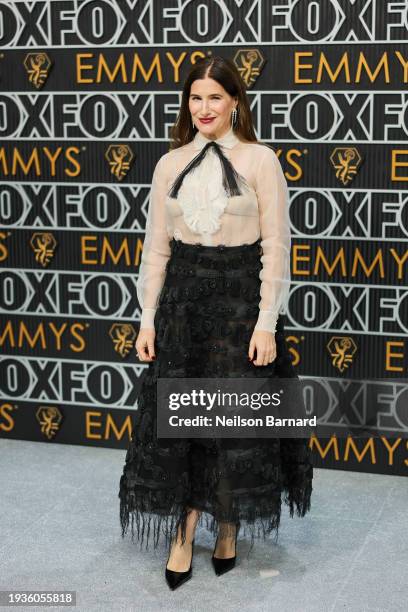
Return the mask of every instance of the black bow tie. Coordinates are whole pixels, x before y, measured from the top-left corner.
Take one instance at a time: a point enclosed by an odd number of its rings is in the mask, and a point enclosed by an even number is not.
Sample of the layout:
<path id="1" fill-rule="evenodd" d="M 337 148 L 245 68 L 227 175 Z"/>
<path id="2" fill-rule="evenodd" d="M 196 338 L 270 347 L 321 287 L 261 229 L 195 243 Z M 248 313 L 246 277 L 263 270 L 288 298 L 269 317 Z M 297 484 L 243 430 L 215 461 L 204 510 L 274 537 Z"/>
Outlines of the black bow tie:
<path id="1" fill-rule="evenodd" d="M 247 185 L 246 179 L 236 171 L 228 159 L 223 152 L 219 144 L 215 141 L 211 141 L 203 147 L 203 148 L 176 177 L 169 192 L 169 196 L 173 198 L 177 198 L 179 190 L 186 175 L 199 165 L 204 158 L 210 147 L 213 147 L 221 162 L 223 178 L 223 186 L 228 196 L 228 197 L 242 195 L 238 182 L 240 181 Z"/>

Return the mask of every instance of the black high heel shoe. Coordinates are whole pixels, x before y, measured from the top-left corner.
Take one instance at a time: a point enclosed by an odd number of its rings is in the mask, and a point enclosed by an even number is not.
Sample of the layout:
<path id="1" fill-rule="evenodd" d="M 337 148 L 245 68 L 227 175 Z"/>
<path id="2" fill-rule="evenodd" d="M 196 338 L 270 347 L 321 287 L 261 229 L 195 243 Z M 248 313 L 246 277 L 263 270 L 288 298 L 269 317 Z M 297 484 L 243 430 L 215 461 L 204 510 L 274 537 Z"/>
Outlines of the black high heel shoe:
<path id="1" fill-rule="evenodd" d="M 235 567 L 236 561 L 236 554 L 234 557 L 222 559 L 214 556 L 215 551 L 217 546 L 218 536 L 217 538 L 212 557 L 212 562 L 216 575 L 219 576 L 231 570 Z M 236 553 L 237 543 L 238 527 L 237 525 L 235 536 L 235 553 Z"/>
<path id="2" fill-rule="evenodd" d="M 171 590 L 174 590 L 179 587 L 192 577 L 192 562 L 194 550 L 194 539 L 192 542 L 192 553 L 190 567 L 188 570 L 183 572 L 179 571 L 174 571 L 167 568 L 167 564 L 170 558 L 171 550 L 168 557 L 166 565 L 165 573 L 165 577 L 168 585 Z"/>

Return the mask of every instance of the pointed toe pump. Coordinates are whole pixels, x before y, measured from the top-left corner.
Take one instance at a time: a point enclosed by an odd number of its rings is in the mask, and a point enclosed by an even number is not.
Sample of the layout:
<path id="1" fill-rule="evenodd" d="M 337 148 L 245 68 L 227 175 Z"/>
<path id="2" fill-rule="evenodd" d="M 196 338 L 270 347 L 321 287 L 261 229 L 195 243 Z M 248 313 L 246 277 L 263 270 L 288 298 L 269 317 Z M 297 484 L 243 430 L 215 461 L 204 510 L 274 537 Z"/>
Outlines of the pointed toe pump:
<path id="1" fill-rule="evenodd" d="M 168 569 L 166 563 L 165 575 L 166 581 L 168 585 L 171 590 L 175 590 L 187 581 L 192 577 L 192 562 L 194 550 L 194 539 L 192 542 L 192 552 L 190 566 L 187 571 L 175 571 Z M 167 564 L 170 557 L 170 552 L 167 562 Z"/>
<path id="2" fill-rule="evenodd" d="M 236 554 L 237 542 L 238 528 L 235 535 L 235 553 L 234 557 L 226 558 L 223 559 L 215 557 L 214 555 L 217 545 L 218 538 L 217 538 L 214 549 L 212 557 L 212 562 L 214 570 L 217 576 L 224 574 L 234 568 L 236 564 Z"/>

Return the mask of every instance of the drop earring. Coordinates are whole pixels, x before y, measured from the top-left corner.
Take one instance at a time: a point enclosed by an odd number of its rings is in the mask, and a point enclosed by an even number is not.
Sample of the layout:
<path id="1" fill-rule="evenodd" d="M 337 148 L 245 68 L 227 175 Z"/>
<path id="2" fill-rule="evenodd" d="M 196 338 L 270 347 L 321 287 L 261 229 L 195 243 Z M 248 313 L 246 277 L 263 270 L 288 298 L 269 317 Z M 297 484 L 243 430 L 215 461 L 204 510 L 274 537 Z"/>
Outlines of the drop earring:
<path id="1" fill-rule="evenodd" d="M 232 112 L 231 119 L 231 124 L 233 128 L 236 124 L 237 120 L 237 111 L 235 107 Z"/>

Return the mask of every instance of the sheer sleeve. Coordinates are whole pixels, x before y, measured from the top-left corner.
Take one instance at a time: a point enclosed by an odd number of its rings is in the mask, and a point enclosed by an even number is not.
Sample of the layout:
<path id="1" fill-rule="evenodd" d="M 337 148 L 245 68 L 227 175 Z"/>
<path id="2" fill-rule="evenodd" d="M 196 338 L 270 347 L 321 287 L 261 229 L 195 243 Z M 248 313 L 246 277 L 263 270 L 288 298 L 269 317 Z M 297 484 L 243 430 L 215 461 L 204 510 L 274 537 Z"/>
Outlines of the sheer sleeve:
<path id="1" fill-rule="evenodd" d="M 256 182 L 256 191 L 258 200 L 261 242 L 263 253 L 261 257 L 262 268 L 260 272 L 261 285 L 260 290 L 259 314 L 255 329 L 275 332 L 277 319 L 280 312 L 285 312 L 289 296 L 290 278 L 290 252 L 291 242 L 288 200 L 288 189 L 285 177 L 277 155 L 271 148 L 267 147 L 258 167 Z"/>
<path id="2" fill-rule="evenodd" d="M 167 192 L 167 183 L 165 174 L 167 153 L 158 160 L 153 173 L 146 224 L 146 228 L 138 279 L 136 285 L 138 302 L 142 309 L 142 313 L 140 325 L 141 328 L 154 328 L 154 320 L 157 307 L 158 298 L 164 283 L 166 265 L 170 255 L 170 237 L 167 230 L 165 204 Z"/>

